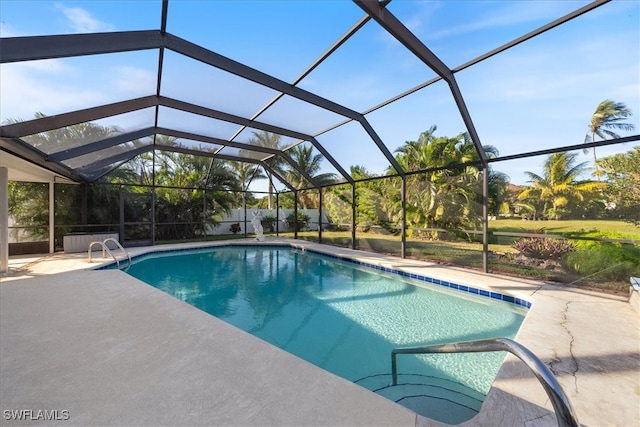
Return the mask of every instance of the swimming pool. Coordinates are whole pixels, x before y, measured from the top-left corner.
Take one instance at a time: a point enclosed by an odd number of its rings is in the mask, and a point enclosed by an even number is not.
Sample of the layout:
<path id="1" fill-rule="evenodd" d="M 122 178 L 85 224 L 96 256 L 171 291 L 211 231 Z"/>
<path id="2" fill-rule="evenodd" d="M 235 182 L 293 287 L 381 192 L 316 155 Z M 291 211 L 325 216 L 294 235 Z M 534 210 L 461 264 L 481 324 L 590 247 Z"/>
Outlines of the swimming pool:
<path id="1" fill-rule="evenodd" d="M 311 252 L 276 246 L 228 246 L 177 252 L 157 253 L 135 260 L 127 272 L 133 276 L 235 326 L 333 373 L 378 393 L 430 418 L 453 424 L 469 419 L 478 412 L 504 358 L 503 353 L 402 356 L 399 360 L 399 385 L 390 388 L 390 351 L 397 347 L 496 337 L 514 338 L 527 310 L 522 306 L 444 287 Z"/>

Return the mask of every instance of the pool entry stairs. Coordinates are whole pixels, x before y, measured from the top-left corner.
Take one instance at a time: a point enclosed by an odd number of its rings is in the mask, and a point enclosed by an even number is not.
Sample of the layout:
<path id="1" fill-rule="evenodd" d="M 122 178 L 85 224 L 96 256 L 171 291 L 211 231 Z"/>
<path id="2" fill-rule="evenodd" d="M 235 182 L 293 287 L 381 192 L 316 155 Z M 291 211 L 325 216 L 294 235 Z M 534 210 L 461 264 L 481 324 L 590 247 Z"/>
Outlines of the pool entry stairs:
<path id="1" fill-rule="evenodd" d="M 450 424 L 457 424 L 470 419 L 480 411 L 485 395 L 458 382 L 432 376 L 416 374 L 399 374 L 397 384 L 393 384 L 393 376 L 389 374 L 380 374 L 359 379 L 356 383 L 388 399 L 396 402 L 421 415 Z"/>
<path id="2" fill-rule="evenodd" d="M 564 391 L 549 368 L 534 354 L 524 346 L 510 339 L 504 338 L 489 339 L 414 347 L 395 348 L 391 353 L 391 375 L 377 375 L 364 378 L 355 382 L 365 387 L 427 417 L 452 424 L 456 424 L 469 419 L 479 412 L 484 395 L 457 382 L 422 375 L 398 374 L 397 355 L 410 354 L 462 353 L 505 351 L 517 356 L 534 374 L 546 392 L 553 406 L 559 427 L 580 427 L 576 414 Z M 458 416 L 459 420 L 452 418 Z"/>

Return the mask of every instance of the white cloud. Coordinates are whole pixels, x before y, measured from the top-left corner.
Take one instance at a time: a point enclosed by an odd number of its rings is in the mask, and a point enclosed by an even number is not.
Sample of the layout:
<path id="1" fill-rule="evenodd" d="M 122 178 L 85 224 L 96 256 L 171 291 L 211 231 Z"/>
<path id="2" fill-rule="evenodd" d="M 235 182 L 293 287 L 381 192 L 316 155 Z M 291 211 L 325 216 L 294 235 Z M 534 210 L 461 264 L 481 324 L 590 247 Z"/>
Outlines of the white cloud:
<path id="1" fill-rule="evenodd" d="M 510 26 L 514 26 L 530 22 L 547 21 L 557 18 L 569 12 L 563 5 L 562 2 L 545 2 L 535 1 L 529 2 L 521 1 L 516 3 L 505 2 L 503 6 L 491 10 L 487 13 L 478 15 L 476 19 L 471 22 L 463 23 L 459 25 L 449 27 L 438 32 L 430 33 L 427 37 L 432 40 L 474 32 L 479 30 L 496 29 Z M 572 10 L 580 6 L 576 3 L 571 3 Z"/>
<path id="2" fill-rule="evenodd" d="M 13 28 L 6 23 L 1 21 L 0 26 L 0 37 L 17 37 L 22 36 L 25 34 L 21 34 L 13 29 Z"/>
<path id="3" fill-rule="evenodd" d="M 0 103 L 3 107 L 0 121 L 4 122 L 7 119 L 32 119 L 35 112 L 40 112 L 50 115 L 71 111 L 99 104 L 103 97 L 101 93 L 93 89 L 86 89 L 58 83 L 56 78 L 62 71 L 69 72 L 73 71 L 69 67 L 54 60 L 47 60 L 30 63 L 6 64 L 2 66 L 0 84 Z"/>
<path id="4" fill-rule="evenodd" d="M 91 13 L 84 9 L 77 7 L 66 7 L 62 5 L 58 5 L 58 7 L 63 13 L 67 19 L 70 26 L 75 32 L 81 33 L 102 32 L 113 31 L 114 27 L 113 25 L 103 22 L 92 16 Z"/>
<path id="5" fill-rule="evenodd" d="M 157 74 L 154 72 L 139 68 L 130 66 L 119 66 L 117 67 L 113 67 L 114 79 L 114 83 L 116 88 L 121 91 L 129 98 L 140 96 L 150 95 L 155 93 L 157 78 Z"/>

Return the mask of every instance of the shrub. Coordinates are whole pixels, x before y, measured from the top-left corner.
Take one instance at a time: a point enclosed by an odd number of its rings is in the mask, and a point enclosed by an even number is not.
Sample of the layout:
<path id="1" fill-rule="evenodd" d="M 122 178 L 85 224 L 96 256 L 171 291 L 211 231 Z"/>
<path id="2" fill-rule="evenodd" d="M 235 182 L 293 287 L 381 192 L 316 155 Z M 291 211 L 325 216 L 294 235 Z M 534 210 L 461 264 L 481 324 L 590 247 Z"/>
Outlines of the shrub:
<path id="1" fill-rule="evenodd" d="M 263 227 L 263 229 L 267 232 L 274 232 L 276 219 L 273 215 L 269 215 L 262 219 L 261 223 Z"/>
<path id="2" fill-rule="evenodd" d="M 295 223 L 297 226 L 296 231 L 300 231 L 309 227 L 309 223 L 310 219 L 309 215 L 308 215 L 303 212 L 298 212 L 297 221 L 295 221 L 293 213 L 289 214 L 286 219 L 286 223 L 292 231 Z"/>
<path id="3" fill-rule="evenodd" d="M 520 253 L 528 257 L 539 259 L 557 259 L 562 257 L 568 253 L 574 251 L 575 247 L 573 243 L 567 240 L 547 238 L 522 238 L 515 242 L 513 246 Z"/>
<path id="4" fill-rule="evenodd" d="M 640 251 L 636 245 L 603 242 L 585 241 L 583 242 L 578 242 L 576 251 L 568 255 L 563 261 L 563 265 L 570 271 L 587 276 L 597 274 L 598 279 L 628 281 L 629 276 L 636 276 L 640 275 Z"/>
<path id="5" fill-rule="evenodd" d="M 241 231 L 240 223 L 234 223 L 230 225 L 230 230 L 234 235 L 237 233 Z"/>

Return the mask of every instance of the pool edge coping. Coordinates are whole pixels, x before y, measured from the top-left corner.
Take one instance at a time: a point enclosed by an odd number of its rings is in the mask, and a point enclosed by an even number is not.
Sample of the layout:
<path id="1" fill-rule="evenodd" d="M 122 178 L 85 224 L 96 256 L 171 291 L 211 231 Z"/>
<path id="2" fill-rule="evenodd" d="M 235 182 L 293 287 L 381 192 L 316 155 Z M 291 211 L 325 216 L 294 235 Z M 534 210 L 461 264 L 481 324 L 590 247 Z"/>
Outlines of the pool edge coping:
<path id="1" fill-rule="evenodd" d="M 324 248 L 310 248 L 299 242 L 246 242 L 223 241 L 187 247 L 158 249 L 157 246 L 149 247 L 143 252 L 131 256 L 131 262 L 144 257 L 152 255 L 175 252 L 202 251 L 215 248 L 232 247 L 287 247 L 321 255 L 352 263 L 376 270 L 389 273 L 448 288 L 453 290 L 508 303 L 530 310 L 536 300 L 530 296 L 497 292 L 490 287 L 485 287 L 476 285 L 462 284 L 425 275 L 417 274 L 398 268 L 387 267 L 383 265 L 357 259 L 357 253 L 353 256 L 334 253 L 322 250 Z M 113 269 L 117 262 L 113 261 L 89 269 L 96 270 Z M 367 252 L 360 256 L 372 255 L 383 256 L 387 255 Z M 352 249 L 347 249 L 351 251 L 359 251 Z M 345 248 L 335 247 L 344 250 Z M 125 270 L 121 266 L 120 270 Z M 307 242 L 314 244 L 316 242 Z"/>

